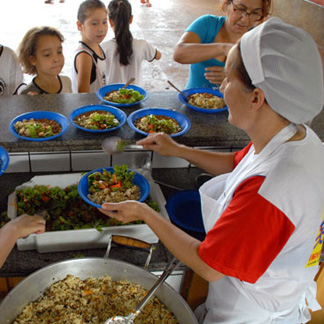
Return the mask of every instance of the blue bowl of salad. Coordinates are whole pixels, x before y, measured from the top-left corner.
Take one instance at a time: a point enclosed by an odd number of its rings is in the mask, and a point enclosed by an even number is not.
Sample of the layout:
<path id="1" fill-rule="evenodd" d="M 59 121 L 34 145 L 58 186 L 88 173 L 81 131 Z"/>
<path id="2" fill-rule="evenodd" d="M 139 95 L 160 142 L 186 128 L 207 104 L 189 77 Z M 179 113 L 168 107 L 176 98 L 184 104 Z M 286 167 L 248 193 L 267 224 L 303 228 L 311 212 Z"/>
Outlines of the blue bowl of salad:
<path id="1" fill-rule="evenodd" d="M 28 112 L 20 115 L 16 117 L 10 122 L 9 127 L 9 131 L 15 136 L 21 139 L 31 141 L 46 141 L 51 140 L 60 136 L 64 134 L 67 130 L 69 126 L 69 122 L 67 118 L 63 115 L 55 112 L 47 111 L 35 111 L 33 112 Z"/>
<path id="2" fill-rule="evenodd" d="M 148 181 L 144 176 L 137 172 L 128 168 L 126 165 L 117 165 L 113 167 L 100 168 L 90 171 L 81 178 L 78 184 L 78 193 L 85 202 L 99 209 L 104 202 L 118 202 L 128 200 L 136 200 L 142 202 L 146 200 L 150 192 L 150 186 Z"/>
<path id="3" fill-rule="evenodd" d="M 9 155 L 6 149 L 1 146 L 0 147 L 0 175 L 2 175 L 5 171 L 7 168 L 9 164 Z"/>
<path id="4" fill-rule="evenodd" d="M 132 85 L 132 84 L 123 89 L 120 89 L 126 84 L 110 84 L 112 85 L 107 85 L 100 88 L 97 92 L 97 97 L 102 101 L 110 105 L 118 107 L 128 107 L 132 106 L 137 105 L 147 100 L 148 96 L 147 92 L 142 88 L 138 86 Z"/>
<path id="5" fill-rule="evenodd" d="M 225 103 L 223 94 L 221 93 L 219 89 L 209 88 L 192 88 L 183 90 L 183 92 L 187 97 L 187 98 L 179 92 L 178 99 L 189 108 L 196 111 L 209 114 L 218 113 L 224 111 L 228 109 Z"/>
<path id="6" fill-rule="evenodd" d="M 122 127 L 126 122 L 127 118 L 126 114 L 122 110 L 115 107 L 103 105 L 89 105 L 73 110 L 69 117 L 70 123 L 77 128 L 88 132 L 99 133 L 113 131 Z"/>
<path id="7" fill-rule="evenodd" d="M 176 111 L 164 108 L 144 108 L 135 111 L 128 116 L 127 120 L 128 124 L 134 131 L 138 133 L 146 136 L 150 133 L 159 132 L 164 132 L 168 134 L 172 137 L 180 136 L 188 132 L 191 126 L 191 123 L 188 117 Z"/>

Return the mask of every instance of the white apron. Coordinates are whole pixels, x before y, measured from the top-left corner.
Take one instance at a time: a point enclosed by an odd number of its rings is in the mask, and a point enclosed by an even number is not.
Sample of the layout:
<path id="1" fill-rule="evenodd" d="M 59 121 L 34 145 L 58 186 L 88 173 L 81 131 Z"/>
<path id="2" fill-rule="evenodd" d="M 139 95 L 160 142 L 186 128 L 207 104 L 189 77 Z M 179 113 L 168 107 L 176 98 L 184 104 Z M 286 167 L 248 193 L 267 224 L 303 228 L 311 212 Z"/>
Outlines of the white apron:
<path id="1" fill-rule="evenodd" d="M 314 310 L 320 309 L 320 305 L 316 302 L 316 287 L 315 283 L 305 292 L 300 302 L 300 307 L 294 307 L 290 309 L 279 312 L 272 312 L 263 308 L 258 304 L 257 299 L 252 299 L 248 288 L 250 284 L 229 276 L 226 276 L 220 280 L 209 284 L 209 293 L 205 304 L 198 308 L 196 314 L 201 323 L 206 324 L 218 324 L 222 323 L 231 324 L 267 324 L 271 323 L 290 324 L 296 323 L 295 320 L 300 319 L 299 323 L 309 321 L 309 314 L 305 304 L 306 296 L 310 308 Z M 238 185 L 251 176 L 260 175 L 265 175 L 268 169 L 270 160 L 276 159 L 276 150 L 296 133 L 297 129 L 296 125 L 290 124 L 279 132 L 266 146 L 259 154 L 255 154 L 253 149 L 247 154 L 231 173 L 218 176 L 205 183 L 200 189 L 203 220 L 206 232 L 210 231 L 229 204 Z"/>

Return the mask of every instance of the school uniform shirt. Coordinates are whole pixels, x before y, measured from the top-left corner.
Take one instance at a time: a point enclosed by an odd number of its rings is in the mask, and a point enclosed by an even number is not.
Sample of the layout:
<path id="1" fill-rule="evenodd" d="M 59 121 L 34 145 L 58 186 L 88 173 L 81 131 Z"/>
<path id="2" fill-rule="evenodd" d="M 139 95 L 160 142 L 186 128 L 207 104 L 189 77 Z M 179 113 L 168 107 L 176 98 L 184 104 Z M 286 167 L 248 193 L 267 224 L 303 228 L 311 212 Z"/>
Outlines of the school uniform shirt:
<path id="1" fill-rule="evenodd" d="M 18 88 L 23 82 L 23 74 L 20 66 L 18 62 L 17 57 L 13 50 L 5 46 L 0 46 L 0 96 L 12 95 L 16 93 Z"/>
<path id="2" fill-rule="evenodd" d="M 106 56 L 104 52 L 101 47 L 102 57 L 98 56 L 86 43 L 80 42 L 80 46 L 75 52 L 71 74 L 72 84 L 72 93 L 78 93 L 78 72 L 76 66 L 76 60 L 77 56 L 81 53 L 86 53 L 91 56 L 93 61 L 90 80 L 90 93 L 93 93 L 106 84 Z"/>
<path id="3" fill-rule="evenodd" d="M 41 88 L 35 83 L 35 78 L 37 77 L 34 77 L 31 83 L 30 83 L 18 94 L 27 94 L 31 95 L 44 94 L 48 94 L 48 92 Z M 72 91 L 70 78 L 66 76 L 58 76 L 58 77 L 60 84 L 60 88 L 57 92 L 57 94 L 62 93 L 71 93 Z"/>
<path id="4" fill-rule="evenodd" d="M 140 86 L 143 86 L 142 64 L 144 60 L 145 61 L 151 62 L 156 58 L 157 50 L 149 43 L 143 39 L 133 39 L 133 53 L 130 60 L 130 64 L 126 66 L 121 64 L 119 60 L 119 55 L 116 51 L 117 47 L 117 43 L 115 39 L 112 39 L 102 44 L 102 47 L 105 53 L 107 62 L 106 67 L 106 84 L 122 83 L 126 83 L 129 79 L 134 77 L 136 79 L 132 84 Z"/>
<path id="5" fill-rule="evenodd" d="M 209 284 L 209 293 L 204 306 L 207 313 L 204 319 L 203 324 L 237 324 L 241 323 L 258 324 L 277 324 L 306 323 L 310 318 L 305 300 L 310 308 L 317 311 L 320 307 L 316 300 L 316 286 L 313 279 L 319 269 L 318 265 L 323 242 L 324 226 L 322 215 L 324 192 L 324 149 L 322 143 L 313 131 L 306 126 L 306 137 L 299 141 L 287 142 L 297 130 L 297 125 L 291 124 L 276 135 L 259 154 L 255 154 L 252 143 L 242 151 L 235 154 L 235 166 L 232 172 L 215 178 L 205 183 L 200 189 L 203 220 L 207 235 L 199 250 L 199 255 L 209 266 L 225 275 L 222 279 Z"/>

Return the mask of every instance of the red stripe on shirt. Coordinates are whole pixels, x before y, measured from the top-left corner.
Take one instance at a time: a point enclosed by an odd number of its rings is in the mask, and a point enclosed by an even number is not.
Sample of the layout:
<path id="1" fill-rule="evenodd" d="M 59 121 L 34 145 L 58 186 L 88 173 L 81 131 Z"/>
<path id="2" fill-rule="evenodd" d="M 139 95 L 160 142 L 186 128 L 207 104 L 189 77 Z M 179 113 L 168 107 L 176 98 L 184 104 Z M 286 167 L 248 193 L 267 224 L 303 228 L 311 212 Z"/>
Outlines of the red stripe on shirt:
<path id="1" fill-rule="evenodd" d="M 206 237 L 199 249 L 199 254 L 202 260 L 208 264 L 209 266 L 225 275 L 235 277 L 241 280 L 254 284 L 267 269 L 282 249 L 294 230 L 294 226 L 285 214 L 257 193 L 265 178 L 260 176 L 254 176 L 243 181 L 236 190 L 234 196 L 229 205 L 215 224 L 212 230 L 208 232 Z"/>

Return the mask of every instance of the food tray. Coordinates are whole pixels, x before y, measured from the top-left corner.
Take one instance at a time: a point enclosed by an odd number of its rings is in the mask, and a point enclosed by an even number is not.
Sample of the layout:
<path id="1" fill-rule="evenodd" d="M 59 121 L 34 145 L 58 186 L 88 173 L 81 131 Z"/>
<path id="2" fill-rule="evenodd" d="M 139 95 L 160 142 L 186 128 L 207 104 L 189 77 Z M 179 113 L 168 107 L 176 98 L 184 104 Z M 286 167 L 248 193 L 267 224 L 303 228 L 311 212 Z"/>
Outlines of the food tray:
<path id="1" fill-rule="evenodd" d="M 108 227 L 104 227 L 101 233 L 95 229 L 85 229 L 47 232 L 39 234 L 32 234 L 25 238 L 18 239 L 17 244 L 18 250 L 36 250 L 41 253 L 68 251 L 87 249 L 101 248 L 106 247 L 109 239 L 111 235 L 122 235 L 139 239 L 151 243 L 158 243 L 158 238 L 150 228 L 145 224 L 135 224 L 133 225 L 128 225 Z M 77 183 L 82 176 L 81 173 L 71 173 L 67 174 L 36 176 L 29 181 L 15 188 L 22 189 L 26 187 L 32 187 L 36 185 L 51 185 L 51 187 L 59 186 L 60 188 L 64 188 L 70 185 Z M 153 200 L 158 203 L 160 210 L 160 214 L 167 219 L 170 219 L 165 208 L 165 199 L 159 186 L 155 183 L 150 175 L 144 174 L 149 182 L 151 190 L 150 193 Z M 8 216 L 11 220 L 17 216 L 16 201 L 16 190 L 8 198 Z"/>

